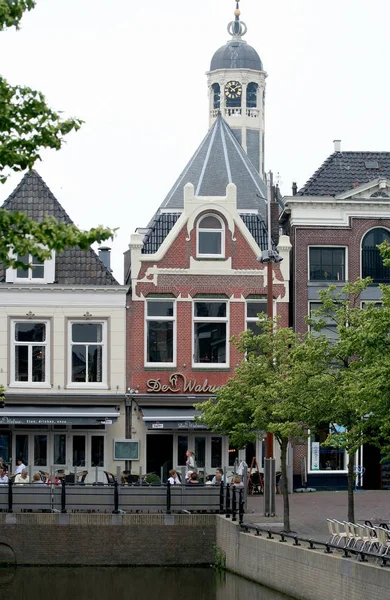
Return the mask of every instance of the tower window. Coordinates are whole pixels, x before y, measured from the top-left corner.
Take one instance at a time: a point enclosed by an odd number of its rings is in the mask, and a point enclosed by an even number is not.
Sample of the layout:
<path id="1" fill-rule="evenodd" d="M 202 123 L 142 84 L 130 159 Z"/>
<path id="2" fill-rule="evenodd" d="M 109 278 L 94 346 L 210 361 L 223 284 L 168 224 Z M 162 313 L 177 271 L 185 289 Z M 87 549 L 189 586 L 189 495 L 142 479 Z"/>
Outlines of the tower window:
<path id="1" fill-rule="evenodd" d="M 247 108 L 256 108 L 257 106 L 257 100 L 258 84 L 253 82 L 248 84 L 247 89 Z"/>
<path id="2" fill-rule="evenodd" d="M 242 88 L 241 84 L 237 81 L 231 81 L 226 84 L 225 89 L 226 105 L 229 109 L 233 107 L 237 108 L 241 107 L 242 92 Z"/>
<path id="3" fill-rule="evenodd" d="M 199 220 L 197 232 L 197 256 L 203 258 L 211 258 L 215 257 L 219 258 L 223 258 L 225 253 L 224 250 L 224 242 L 225 232 L 223 223 L 221 219 L 214 215 L 206 215 Z"/>
<path id="4" fill-rule="evenodd" d="M 218 109 L 220 108 L 220 104 L 221 96 L 220 86 L 217 82 L 212 85 L 213 101 L 213 107 L 214 109 Z"/>

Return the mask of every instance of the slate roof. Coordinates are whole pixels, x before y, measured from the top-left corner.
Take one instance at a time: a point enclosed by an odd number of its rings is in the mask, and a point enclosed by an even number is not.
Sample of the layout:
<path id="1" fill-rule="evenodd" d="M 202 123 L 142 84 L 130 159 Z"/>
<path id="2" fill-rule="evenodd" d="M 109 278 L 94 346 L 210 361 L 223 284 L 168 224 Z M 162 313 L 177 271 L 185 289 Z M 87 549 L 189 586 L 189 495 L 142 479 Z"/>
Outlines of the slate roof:
<path id="1" fill-rule="evenodd" d="M 212 59 L 210 67 L 210 72 L 219 69 L 251 69 L 259 71 L 263 71 L 263 64 L 256 50 L 245 42 L 244 41 L 232 40 L 217 50 Z"/>
<path id="2" fill-rule="evenodd" d="M 226 185 L 233 182 L 237 187 L 237 202 L 238 210 L 258 210 L 261 216 L 266 220 L 266 201 L 267 193 L 266 186 L 245 152 L 235 137 L 232 130 L 220 114 L 204 139 L 170 191 L 160 208 L 176 210 L 183 208 L 183 187 L 190 182 L 195 186 L 195 196 L 226 196 Z"/>
<path id="3" fill-rule="evenodd" d="M 47 216 L 54 216 L 60 223 L 74 224 L 71 219 L 40 176 L 36 171 L 32 170 L 27 173 L 13 192 L 0 208 L 12 211 L 20 211 L 24 212 L 33 219 L 39 222 L 43 221 Z M 99 258 L 92 248 L 85 251 L 77 248 L 67 249 L 56 255 L 55 276 L 55 283 L 62 285 L 115 286 L 119 285 L 113 276 Z M 0 282 L 5 282 L 5 271 L 0 265 Z"/>
<path id="4" fill-rule="evenodd" d="M 314 196 L 335 196 L 376 179 L 381 178 L 390 178 L 390 152 L 335 152 L 327 158 L 321 166 L 299 191 L 298 195 L 303 196 L 307 195 Z"/>

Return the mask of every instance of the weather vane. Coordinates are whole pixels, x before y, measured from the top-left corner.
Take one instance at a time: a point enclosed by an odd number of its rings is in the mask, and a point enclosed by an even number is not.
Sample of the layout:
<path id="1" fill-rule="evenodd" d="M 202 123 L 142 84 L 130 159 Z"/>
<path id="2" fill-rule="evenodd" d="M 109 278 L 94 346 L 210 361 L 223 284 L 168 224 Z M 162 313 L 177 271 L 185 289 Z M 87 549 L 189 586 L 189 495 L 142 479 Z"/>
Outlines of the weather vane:
<path id="1" fill-rule="evenodd" d="M 240 38 L 245 35 L 247 31 L 247 27 L 245 23 L 240 21 L 240 17 L 241 13 L 240 8 L 240 0 L 236 0 L 236 8 L 234 12 L 235 20 L 230 22 L 228 26 L 228 31 L 230 35 L 234 38 Z"/>

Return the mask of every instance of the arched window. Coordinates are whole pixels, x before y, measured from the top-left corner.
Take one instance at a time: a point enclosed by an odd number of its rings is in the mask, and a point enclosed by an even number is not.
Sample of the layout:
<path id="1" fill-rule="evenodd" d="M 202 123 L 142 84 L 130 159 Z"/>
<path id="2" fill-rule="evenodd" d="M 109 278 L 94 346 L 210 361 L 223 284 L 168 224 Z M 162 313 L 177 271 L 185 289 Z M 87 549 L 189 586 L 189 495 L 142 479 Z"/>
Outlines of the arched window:
<path id="1" fill-rule="evenodd" d="M 224 244 L 225 232 L 224 225 L 221 219 L 214 215 L 205 215 L 199 220 L 197 230 L 197 257 L 215 257 L 219 258 L 224 257 L 225 251 Z"/>
<path id="2" fill-rule="evenodd" d="M 257 106 L 257 98 L 258 84 L 253 82 L 248 84 L 247 89 L 247 108 L 256 108 Z"/>
<path id="3" fill-rule="evenodd" d="M 213 108 L 215 109 L 219 109 L 220 107 L 220 99 L 221 97 L 220 86 L 217 82 L 212 85 L 213 103 Z"/>
<path id="4" fill-rule="evenodd" d="M 382 258 L 379 250 L 377 246 L 386 240 L 390 242 L 390 233 L 388 230 L 381 228 L 375 228 L 368 232 L 363 239 L 362 244 L 362 278 L 371 277 L 374 283 L 390 283 L 390 268 L 384 267 Z"/>

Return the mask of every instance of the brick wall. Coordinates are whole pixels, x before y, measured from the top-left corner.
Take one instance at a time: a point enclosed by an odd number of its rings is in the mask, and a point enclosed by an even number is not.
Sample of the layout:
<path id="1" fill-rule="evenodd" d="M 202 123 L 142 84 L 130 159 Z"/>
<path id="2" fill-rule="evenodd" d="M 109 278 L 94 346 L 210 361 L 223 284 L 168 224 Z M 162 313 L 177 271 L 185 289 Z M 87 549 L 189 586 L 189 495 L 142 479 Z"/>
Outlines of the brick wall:
<path id="1" fill-rule="evenodd" d="M 200 565 L 211 564 L 213 560 L 213 544 L 215 540 L 215 515 L 143 515 L 47 514 L 23 514 L 19 515 L 1 514 L 0 519 L 0 561 L 9 560 L 11 547 L 18 565 L 128 565 Z"/>
<path id="2" fill-rule="evenodd" d="M 354 600 L 381 600 L 388 597 L 390 586 L 390 570 L 371 564 L 360 563 L 355 560 L 342 559 L 341 553 L 326 555 L 323 550 L 309 550 L 305 548 L 292 546 L 291 542 L 280 543 L 279 539 L 270 540 L 250 534 L 243 533 L 237 525 L 220 516 L 216 516 L 217 524 L 217 546 L 226 553 L 227 569 L 299 600 L 339 600 L 343 599 Z"/>
<path id="3" fill-rule="evenodd" d="M 351 218 L 349 227 L 292 227 L 292 242 L 294 247 L 293 272 L 294 283 L 293 292 L 295 317 L 294 322 L 296 331 L 304 332 L 308 330 L 305 320 L 308 310 L 308 246 L 313 245 L 335 246 L 339 245 L 347 247 L 348 262 L 347 267 L 347 275 L 350 282 L 361 276 L 361 241 L 366 232 L 375 227 L 382 227 L 390 229 L 390 219 L 369 219 Z"/>

